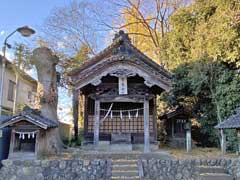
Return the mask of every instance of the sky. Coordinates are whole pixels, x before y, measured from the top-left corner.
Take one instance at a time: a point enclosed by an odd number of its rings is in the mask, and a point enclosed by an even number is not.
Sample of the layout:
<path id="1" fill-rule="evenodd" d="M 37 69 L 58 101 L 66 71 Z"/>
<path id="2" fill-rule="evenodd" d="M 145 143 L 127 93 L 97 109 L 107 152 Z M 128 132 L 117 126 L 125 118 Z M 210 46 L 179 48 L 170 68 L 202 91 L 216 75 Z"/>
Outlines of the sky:
<path id="1" fill-rule="evenodd" d="M 33 39 L 40 35 L 40 31 L 38 31 L 48 16 L 55 7 L 59 7 L 68 4 L 71 0 L 0 0 L 0 20 L 1 18 L 0 27 L 0 47 L 2 48 L 4 40 L 6 36 L 17 28 L 26 25 L 34 29 L 36 32 L 33 37 L 27 38 L 22 37 L 17 33 L 12 36 L 11 37 L 8 42 L 13 45 L 15 42 L 20 43 L 24 43 L 36 46 L 33 42 Z M 58 110 L 59 119 L 63 121 L 68 121 L 72 118 L 66 115 L 71 107 L 71 98 L 64 89 L 60 88 L 59 91 L 59 112 Z M 8 48 L 7 53 L 8 58 L 13 58 L 13 52 Z M 31 71 L 28 73 L 36 79 L 37 77 L 35 71 Z"/>
<path id="2" fill-rule="evenodd" d="M 54 7 L 57 7 L 66 5 L 69 1 L 70 0 L 0 0 L 0 17 L 1 21 L 0 26 L 0 43 L 2 44 L 5 37 L 4 35 L 6 35 L 10 33 L 16 29 L 17 27 L 21 27 L 22 26 L 27 25 L 35 29 L 36 31 L 35 37 L 36 35 L 37 37 L 38 33 L 37 29 L 39 29 L 43 23 Z M 14 41 L 18 39 L 19 35 L 15 34 L 17 35 L 12 36 L 10 41 Z"/>

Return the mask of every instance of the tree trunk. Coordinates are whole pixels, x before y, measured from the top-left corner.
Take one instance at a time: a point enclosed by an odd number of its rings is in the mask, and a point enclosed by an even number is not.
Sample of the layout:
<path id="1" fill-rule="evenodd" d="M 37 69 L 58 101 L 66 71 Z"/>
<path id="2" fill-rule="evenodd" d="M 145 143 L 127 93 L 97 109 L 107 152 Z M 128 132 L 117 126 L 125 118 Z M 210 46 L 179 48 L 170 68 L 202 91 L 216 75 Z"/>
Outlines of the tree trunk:
<path id="1" fill-rule="evenodd" d="M 38 78 L 37 96 L 36 103 L 36 108 L 40 109 L 41 111 L 42 116 L 43 116 L 54 121 L 58 121 L 57 114 L 58 94 L 57 85 L 57 81 L 56 66 L 58 62 L 58 58 L 52 54 L 51 50 L 47 48 L 43 47 L 42 48 L 38 48 L 33 51 L 33 58 L 34 64 L 37 70 Z M 41 147 L 42 145 L 44 149 L 43 152 L 50 154 L 55 154 L 60 152 L 61 150 L 62 145 L 58 128 L 49 128 L 51 129 L 47 129 L 45 142 L 43 141 Z"/>

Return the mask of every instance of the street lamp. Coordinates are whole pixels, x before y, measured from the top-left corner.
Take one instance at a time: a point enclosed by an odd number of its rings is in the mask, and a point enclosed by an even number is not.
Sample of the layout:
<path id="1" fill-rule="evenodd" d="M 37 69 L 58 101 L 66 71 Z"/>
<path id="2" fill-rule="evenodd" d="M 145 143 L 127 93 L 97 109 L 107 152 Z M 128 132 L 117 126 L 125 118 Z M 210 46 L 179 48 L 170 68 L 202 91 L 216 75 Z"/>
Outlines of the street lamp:
<path id="1" fill-rule="evenodd" d="M 7 41 L 14 33 L 18 32 L 24 37 L 28 37 L 34 34 L 35 32 L 36 31 L 27 26 L 22 26 L 24 27 L 20 27 L 16 29 L 16 30 L 11 33 L 5 38 L 2 50 L 3 55 L 2 62 L 2 71 L 1 75 L 0 90 L 0 117 L 2 114 L 2 108 L 3 94 L 4 78 L 5 74 L 6 62 L 6 50 L 7 48 L 11 48 L 11 45 L 7 43 Z"/>

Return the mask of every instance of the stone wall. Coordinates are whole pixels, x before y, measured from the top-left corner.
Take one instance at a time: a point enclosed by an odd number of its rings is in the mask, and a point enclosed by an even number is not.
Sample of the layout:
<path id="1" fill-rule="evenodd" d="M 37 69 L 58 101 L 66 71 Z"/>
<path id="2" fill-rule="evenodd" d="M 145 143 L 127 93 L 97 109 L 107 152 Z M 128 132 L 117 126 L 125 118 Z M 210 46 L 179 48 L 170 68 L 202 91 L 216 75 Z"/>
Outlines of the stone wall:
<path id="1" fill-rule="evenodd" d="M 142 163 L 144 175 L 145 179 L 154 180 L 192 180 L 198 172 L 197 173 L 198 169 L 197 166 L 223 166 L 228 172 L 230 174 L 234 176 L 235 180 L 240 180 L 240 158 L 238 159 L 204 159 L 182 160 L 157 160 L 159 159 L 142 160 Z"/>
<path id="2" fill-rule="evenodd" d="M 107 160 L 94 160 L 90 161 L 84 160 L 32 160 L 20 161 L 4 160 L 2 162 L 3 166 L 0 172 L 0 180 L 104 180 L 108 178 L 106 178 L 107 166 Z"/>

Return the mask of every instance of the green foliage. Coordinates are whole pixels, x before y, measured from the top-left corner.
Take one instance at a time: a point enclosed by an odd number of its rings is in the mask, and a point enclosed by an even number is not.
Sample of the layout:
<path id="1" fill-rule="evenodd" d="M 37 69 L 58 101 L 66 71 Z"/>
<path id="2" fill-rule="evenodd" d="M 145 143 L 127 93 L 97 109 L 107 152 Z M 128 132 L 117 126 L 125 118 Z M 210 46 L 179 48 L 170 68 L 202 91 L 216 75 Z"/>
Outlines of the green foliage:
<path id="1" fill-rule="evenodd" d="M 182 8 L 170 17 L 170 23 L 172 27 L 171 31 L 168 34 L 169 43 L 169 48 L 167 49 L 169 58 L 169 69 L 175 69 L 178 65 L 194 61 L 205 56 L 207 56 L 215 60 L 219 60 L 239 66 L 240 60 L 239 52 L 240 52 L 240 15 L 239 17 L 240 9 L 240 4 L 238 1 L 224 0 L 197 0 L 189 6 Z"/>
<path id="2" fill-rule="evenodd" d="M 14 67 L 16 71 L 23 70 L 21 71 L 29 70 L 33 68 L 33 63 L 32 65 L 31 59 L 32 53 L 28 46 L 24 44 L 20 44 L 16 43 L 14 49 L 15 49 L 14 56 L 15 54 L 15 58 L 13 62 L 15 66 Z"/>
<path id="3" fill-rule="evenodd" d="M 63 65 L 65 72 L 66 73 L 67 73 L 75 68 L 79 67 L 82 63 L 90 58 L 91 51 L 88 45 L 86 44 L 82 44 L 77 54 L 72 58 L 65 62 L 65 64 Z"/>
<path id="4" fill-rule="evenodd" d="M 173 84 L 173 88 L 171 92 L 171 96 L 168 96 L 167 100 L 171 106 L 181 105 L 185 107 L 189 110 L 189 116 L 196 119 L 200 123 L 201 127 L 201 133 L 208 137 L 208 146 L 215 146 L 219 144 L 218 139 L 219 135 L 218 131 L 214 129 L 214 126 L 221 121 L 222 121 L 231 115 L 235 109 L 235 108 L 239 106 L 240 98 L 240 76 L 233 70 L 223 63 L 219 62 L 214 62 L 212 59 L 206 58 L 197 61 L 185 64 L 180 66 L 174 70 Z M 229 149 L 233 150 L 236 142 L 235 135 L 236 135 L 234 131 L 227 131 L 229 144 Z"/>

